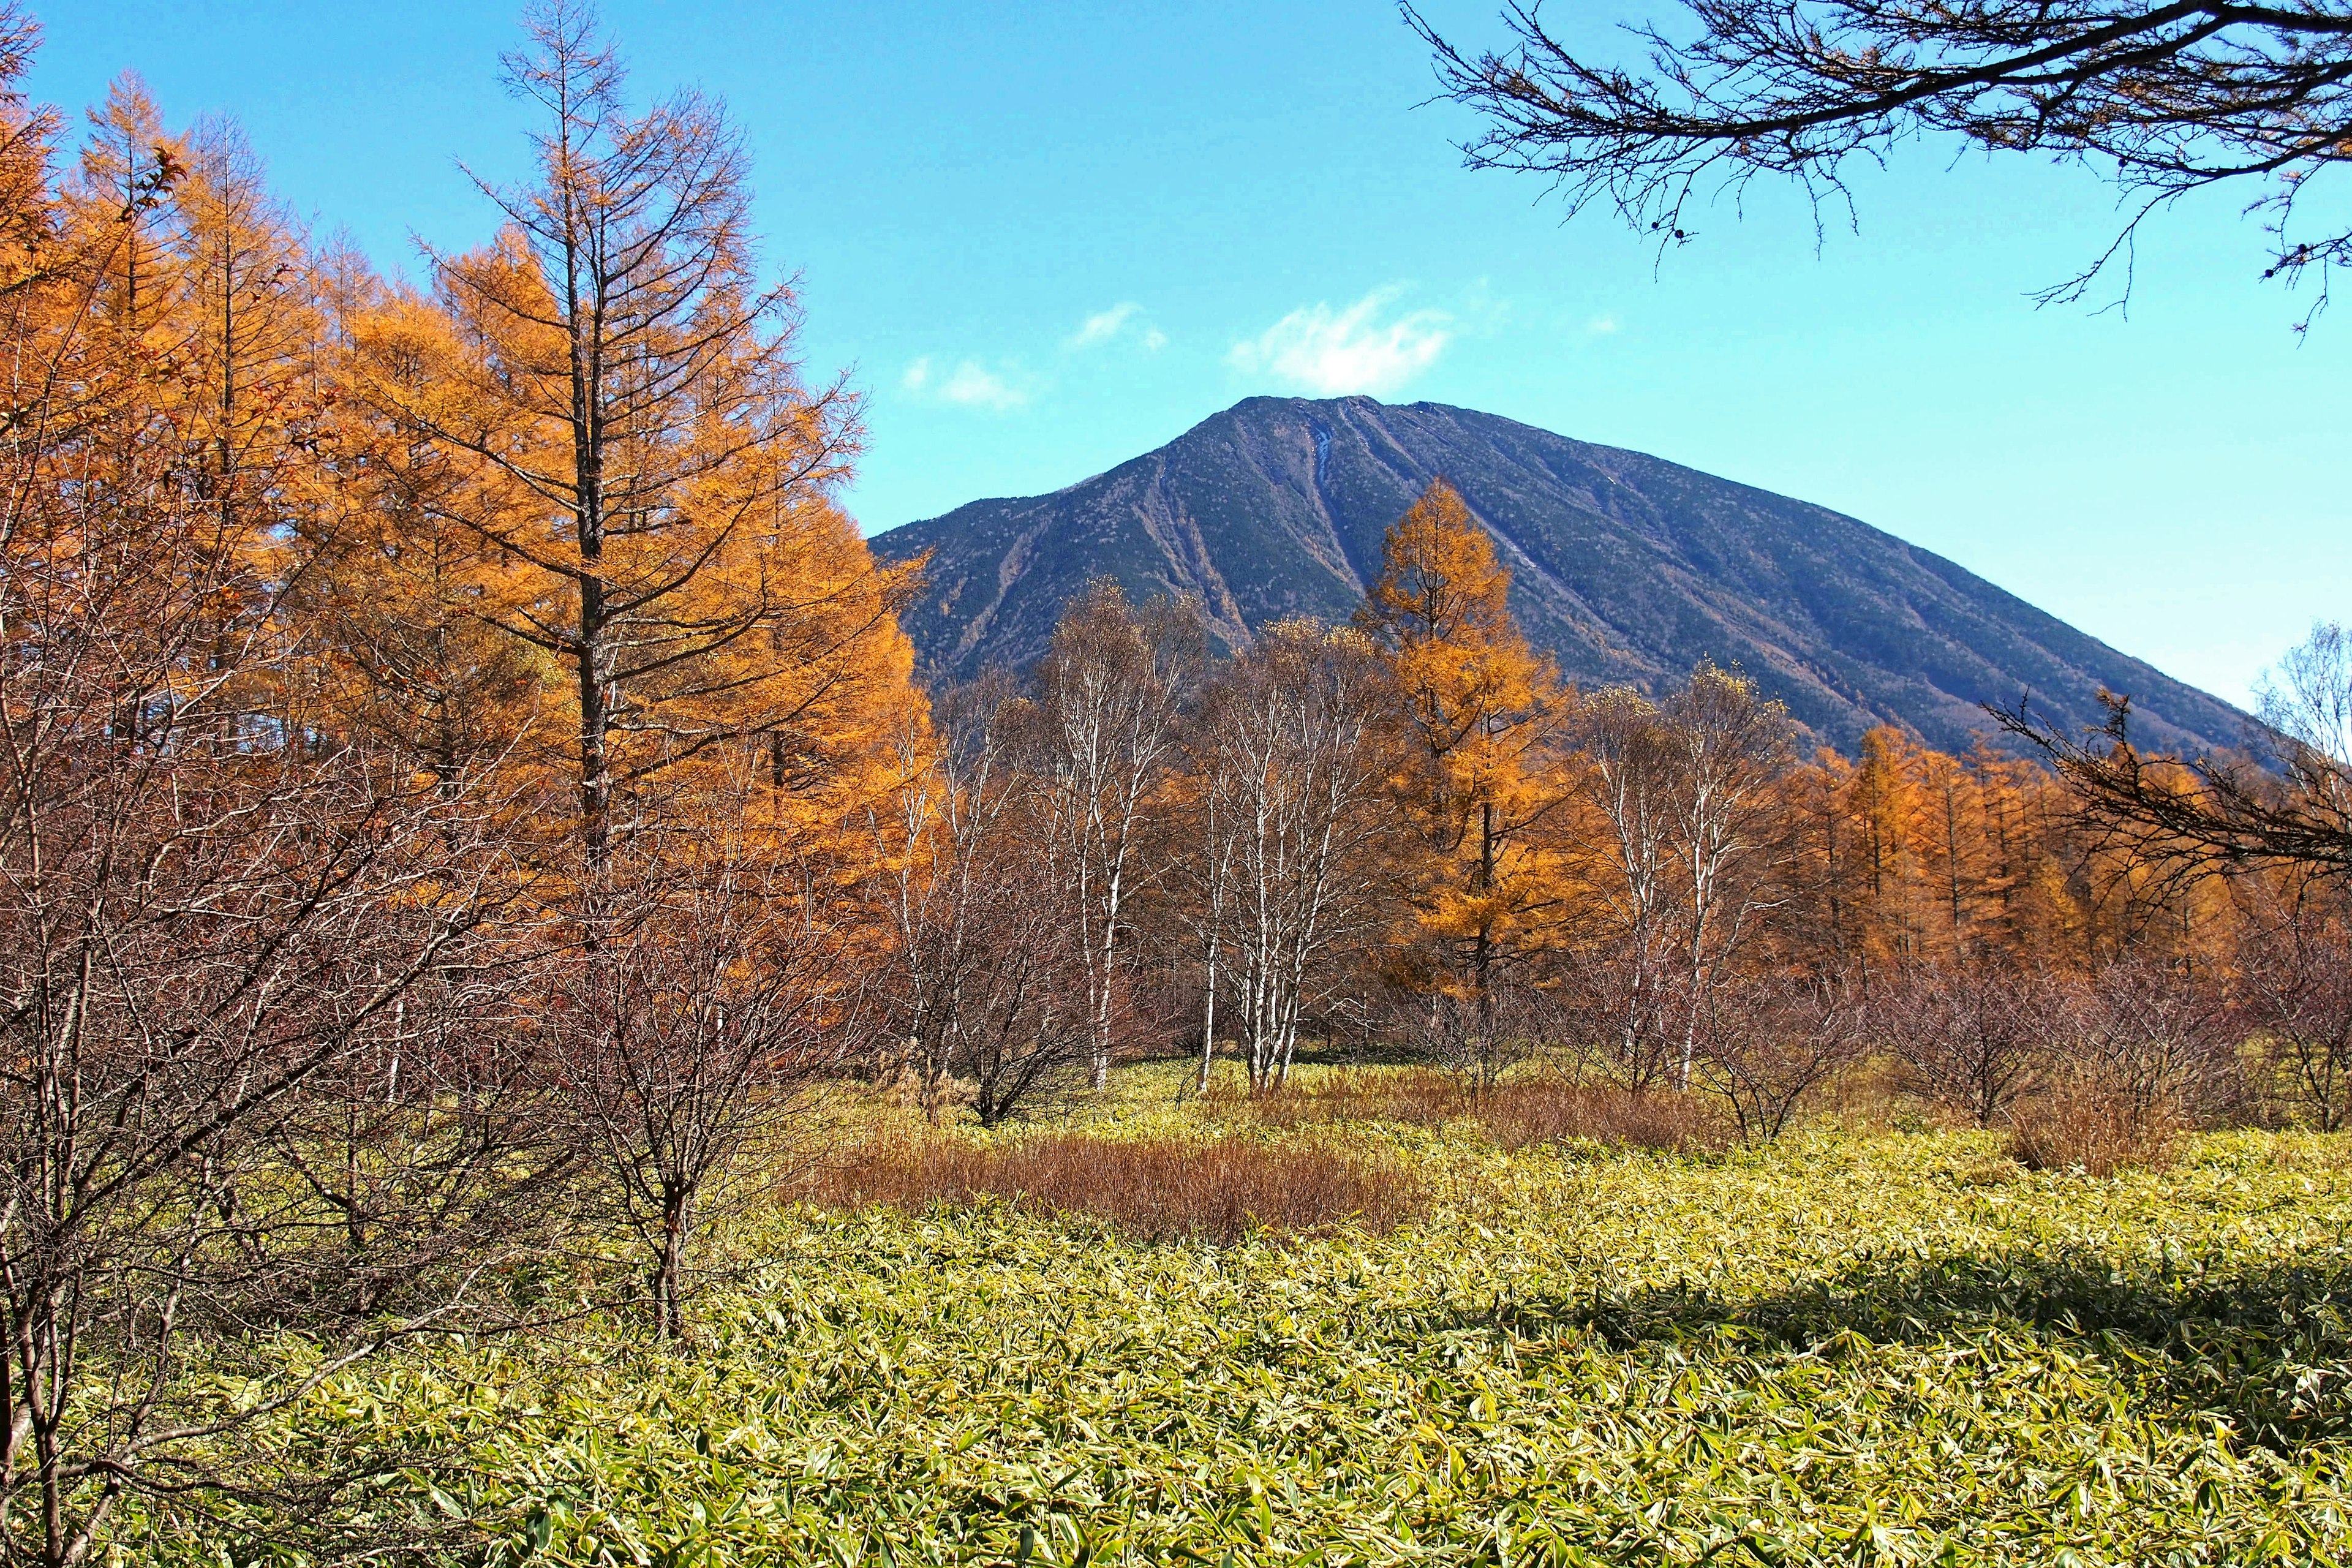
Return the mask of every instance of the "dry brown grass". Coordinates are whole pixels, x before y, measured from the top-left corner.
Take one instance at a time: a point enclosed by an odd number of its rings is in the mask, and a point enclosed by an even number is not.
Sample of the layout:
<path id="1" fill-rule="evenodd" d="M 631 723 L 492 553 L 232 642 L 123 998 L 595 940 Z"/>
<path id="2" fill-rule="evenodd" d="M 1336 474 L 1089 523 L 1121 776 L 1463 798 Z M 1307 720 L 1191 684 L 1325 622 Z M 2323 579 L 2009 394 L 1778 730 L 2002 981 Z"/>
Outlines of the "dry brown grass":
<path id="1" fill-rule="evenodd" d="M 1369 1232 L 1387 1231 L 1421 1212 L 1426 1192 L 1414 1175 L 1389 1164 L 1309 1144 L 1271 1145 L 1238 1139 L 1195 1142 L 1169 1139 L 1115 1140 L 1066 1131 L 996 1144 L 905 1135 L 878 1137 L 803 1176 L 794 1194 L 830 1206 L 849 1208 L 883 1204 L 914 1211 L 934 1204 L 968 1205 L 989 1195 L 1039 1212 L 1096 1216 L 1137 1239 L 1237 1241 L 1252 1233 L 1317 1234 L 1352 1225 Z"/>
<path id="2" fill-rule="evenodd" d="M 1497 1145 L 1512 1149 L 1578 1139 L 1642 1149 L 1674 1150 L 1719 1146 L 1727 1135 L 1719 1116 L 1695 1096 L 1669 1093 L 1635 1094 L 1614 1087 L 1579 1084 L 1553 1076 L 1529 1076 L 1474 1092 L 1448 1074 L 1426 1069 L 1352 1069 L 1324 1074 L 1269 1095 L 1252 1098 L 1227 1085 L 1213 1089 L 1209 1101 L 1218 1115 L 1272 1127 L 1294 1128 L 1349 1121 L 1381 1121 L 1432 1128 L 1464 1117 L 1475 1121 Z"/>
<path id="3" fill-rule="evenodd" d="M 1674 1151 L 1720 1147 L 1729 1137 L 1720 1114 L 1695 1095 L 1671 1092 L 1636 1093 L 1611 1087 L 1535 1080 L 1499 1086 L 1478 1097 L 1469 1110 L 1498 1144 L 1514 1150 L 1538 1143 L 1581 1140 L 1631 1148 Z"/>
<path id="4" fill-rule="evenodd" d="M 2170 1163 L 2184 1129 L 2167 1101 L 2141 1105 L 2095 1072 L 2072 1071 L 2058 1076 L 2012 1108 L 2011 1155 L 2028 1170 L 2080 1172 L 2101 1178 L 2126 1168 L 2158 1169 Z"/>

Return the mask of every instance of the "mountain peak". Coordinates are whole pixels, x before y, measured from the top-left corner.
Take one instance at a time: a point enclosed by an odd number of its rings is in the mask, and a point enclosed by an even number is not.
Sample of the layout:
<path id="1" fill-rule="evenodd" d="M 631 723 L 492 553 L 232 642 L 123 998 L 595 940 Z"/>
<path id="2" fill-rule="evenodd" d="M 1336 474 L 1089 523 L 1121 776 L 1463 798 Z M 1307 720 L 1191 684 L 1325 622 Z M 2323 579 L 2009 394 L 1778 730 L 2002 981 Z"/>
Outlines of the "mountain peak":
<path id="1" fill-rule="evenodd" d="M 1848 749 L 1872 725 L 1891 722 L 1937 746 L 1956 750 L 1991 726 L 1980 704 L 2012 702 L 2030 689 L 2037 709 L 2063 724 L 2098 722 L 2097 689 L 2129 692 L 2147 743 L 2188 751 L 2235 744 L 2246 716 L 2081 632 L 1946 560 L 1842 514 L 1631 451 L 1583 443 L 1491 414 L 1438 404 L 1253 396 L 1206 418 L 1167 445 L 1044 497 L 982 500 L 876 536 L 872 545 L 888 560 L 932 552 L 927 591 L 904 621 L 929 668 L 965 676 L 989 663 L 1026 664 L 1044 651 L 1063 604 L 1094 577 L 1113 576 L 1138 600 L 1163 592 L 1197 598 L 1220 641 L 1240 647 L 1255 628 L 1291 615 L 1345 619 L 1377 571 L 1384 531 L 1437 476 L 1455 485 L 1513 571 L 1512 606 L 1528 637 L 1579 684 L 1657 687 L 1706 658 L 1745 670 L 1822 740 Z"/>

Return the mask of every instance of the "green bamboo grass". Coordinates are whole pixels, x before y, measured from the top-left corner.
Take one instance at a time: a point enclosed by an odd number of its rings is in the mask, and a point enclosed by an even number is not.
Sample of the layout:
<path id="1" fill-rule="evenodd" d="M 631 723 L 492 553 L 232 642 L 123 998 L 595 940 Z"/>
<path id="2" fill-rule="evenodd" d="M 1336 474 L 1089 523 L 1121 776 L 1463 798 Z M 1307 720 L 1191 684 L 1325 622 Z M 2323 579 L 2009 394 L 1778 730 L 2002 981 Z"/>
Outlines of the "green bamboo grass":
<path id="1" fill-rule="evenodd" d="M 363 1494 L 378 1520 L 473 1520 L 492 1541 L 448 1560 L 502 1564 L 1360 1563 L 2177 1563 L 2352 1562 L 2351 1142 L 2294 1134 L 2230 1133 L 2196 1141 L 2173 1170 L 2099 1179 L 2019 1171 L 1985 1135 L 1816 1133 L 1773 1149 L 1680 1158 L 1579 1148 L 1502 1152 L 1467 1129 L 1354 1129 L 1437 1175 L 1437 1207 L 1389 1237 L 1260 1237 L 1231 1247 L 1134 1244 L 1100 1223 L 990 1205 L 962 1210 L 780 1213 L 747 1239 L 752 1271 L 703 1303 L 698 1345 L 669 1354 L 614 1326 L 435 1352 L 338 1384 L 290 1428 L 289 1456 L 424 1436 L 447 1456 Z M 152 1514 L 126 1521 L 119 1561 L 235 1561 Z M 1208 1127 L 1137 1097 L 1121 1125 Z"/>

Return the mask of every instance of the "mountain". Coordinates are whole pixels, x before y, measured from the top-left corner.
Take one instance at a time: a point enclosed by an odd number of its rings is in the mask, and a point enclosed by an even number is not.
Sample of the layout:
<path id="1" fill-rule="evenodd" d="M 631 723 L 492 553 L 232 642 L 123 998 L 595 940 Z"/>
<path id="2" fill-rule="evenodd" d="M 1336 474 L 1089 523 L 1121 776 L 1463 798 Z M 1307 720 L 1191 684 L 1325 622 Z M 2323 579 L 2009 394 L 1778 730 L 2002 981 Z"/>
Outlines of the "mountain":
<path id="1" fill-rule="evenodd" d="M 2248 721 L 2239 710 L 2100 642 L 1949 562 L 1842 514 L 1630 451 L 1582 443 L 1492 415 L 1440 405 L 1251 397 L 1163 447 L 1048 496 L 981 501 L 875 536 L 877 553 L 896 561 L 931 552 L 927 591 L 904 621 L 928 668 L 964 676 L 992 661 L 1024 665 L 1044 652 L 1063 603 L 1096 576 L 1115 576 L 1137 600 L 1162 592 L 1196 596 L 1228 647 L 1269 621 L 1295 615 L 1344 620 L 1377 573 L 1383 531 L 1438 475 L 1456 486 L 1513 571 L 1512 606 L 1528 637 L 1580 685 L 1672 682 L 1703 658 L 1746 671 L 1823 741 L 1849 749 L 1870 726 L 1892 721 L 1937 747 L 1956 750 L 1992 726 L 1979 703 L 2010 703 L 2029 690 L 2036 709 L 2067 725 L 2097 723 L 2100 687 L 2130 694 L 2141 742 L 2168 751 L 2233 746 Z"/>

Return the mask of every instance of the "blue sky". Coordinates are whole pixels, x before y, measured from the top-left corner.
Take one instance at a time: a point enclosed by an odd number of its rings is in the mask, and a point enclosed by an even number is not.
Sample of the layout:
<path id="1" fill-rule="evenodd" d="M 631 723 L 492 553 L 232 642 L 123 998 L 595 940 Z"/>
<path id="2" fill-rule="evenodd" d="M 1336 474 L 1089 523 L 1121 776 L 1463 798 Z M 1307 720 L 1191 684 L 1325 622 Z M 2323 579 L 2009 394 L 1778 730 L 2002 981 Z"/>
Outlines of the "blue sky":
<path id="1" fill-rule="evenodd" d="M 643 94 L 689 82 L 726 98 L 751 135 L 770 260 L 802 275 L 813 370 L 848 369 L 868 395 L 869 450 L 849 503 L 869 531 L 938 513 L 971 498 L 1055 489 L 1160 443 L 1244 395 L 1353 392 L 1478 407 L 1832 506 L 1948 556 L 2124 649 L 2235 701 L 2315 617 L 2352 613 L 2351 310 L 2294 340 L 2302 301 L 2261 280 L 2260 235 L 2227 193 L 2188 204 L 2147 232 L 2127 312 L 2031 303 L 2105 244 L 2116 217 L 2109 194 L 2087 174 L 1916 145 L 1858 184 L 1859 233 L 1836 217 L 1818 245 L 1811 215 L 1782 191 L 1702 213 L 1695 243 L 1664 258 L 1599 214 L 1566 226 L 1533 181 L 1460 169 L 1461 112 L 1432 105 L 1426 58 L 1385 1 L 802 5 L 615 0 L 605 10 Z M 35 2 L 47 32 L 33 92 L 78 111 L 121 69 L 140 70 L 175 124 L 208 111 L 238 118 L 286 198 L 321 232 L 344 227 L 387 269 L 413 268 L 415 239 L 461 247 L 488 237 L 491 218 L 457 168 L 521 173 L 521 119 L 496 85 L 496 55 L 518 36 L 505 5 Z M 1468 41 L 1499 38 L 1491 3 L 1441 1 L 1427 13 Z"/>

